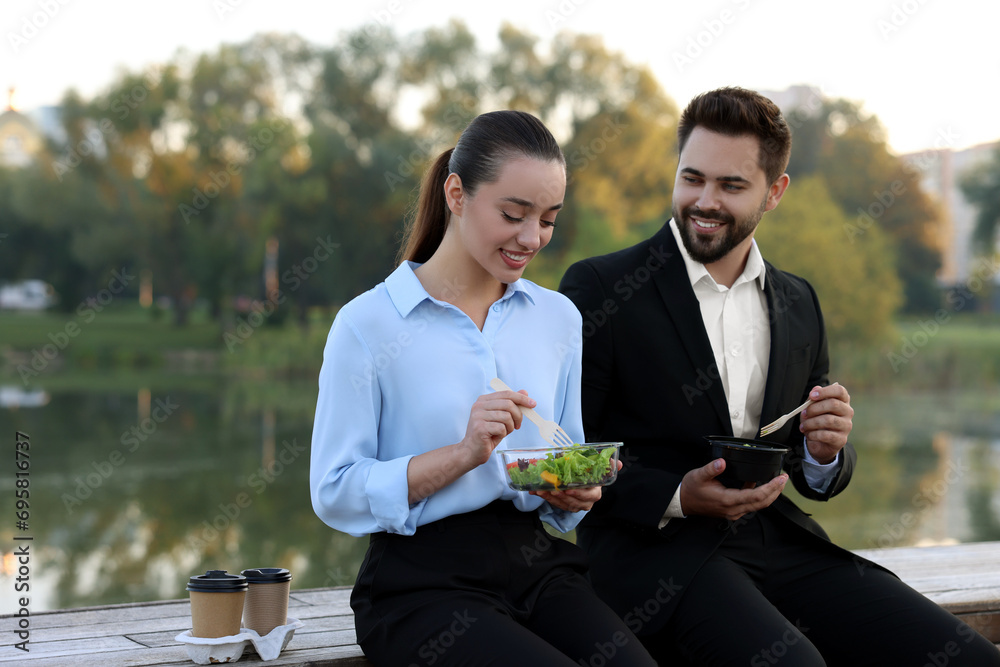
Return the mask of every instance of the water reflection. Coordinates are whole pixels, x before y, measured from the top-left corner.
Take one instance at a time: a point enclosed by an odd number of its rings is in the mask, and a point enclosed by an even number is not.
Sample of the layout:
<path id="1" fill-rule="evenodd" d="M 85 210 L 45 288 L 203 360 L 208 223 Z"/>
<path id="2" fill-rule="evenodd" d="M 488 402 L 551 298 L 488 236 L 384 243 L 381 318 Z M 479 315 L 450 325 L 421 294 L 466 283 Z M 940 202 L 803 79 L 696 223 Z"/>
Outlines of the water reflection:
<path id="1" fill-rule="evenodd" d="M 12 435 L 15 430 L 31 435 L 31 507 L 32 567 L 32 610 L 183 597 L 186 578 L 198 571 L 268 566 L 286 567 L 293 572 L 295 588 L 350 584 L 368 543 L 323 527 L 311 510 L 308 491 L 308 450 L 314 397 L 304 388 L 287 387 L 286 400 L 295 392 L 294 407 L 262 409 L 242 388 L 227 393 L 221 385 L 218 392 L 162 392 L 142 390 L 128 394 L 56 393 L 44 409 L 0 412 L 0 432 Z M 5 552 L 13 542 L 12 525 L 0 528 Z M 13 494 L 12 478 L 4 475 L 4 494 Z M 14 611 L 6 595 L 0 613 Z"/>
<path id="2" fill-rule="evenodd" d="M 31 435 L 31 464 L 32 610 L 185 597 L 184 585 L 189 575 L 211 569 L 241 570 L 248 567 L 281 566 L 293 571 L 293 589 L 352 584 L 368 542 L 329 530 L 312 513 L 308 488 L 309 445 L 315 396 L 315 383 L 260 382 L 220 384 L 210 390 L 141 388 L 119 393 L 53 392 L 44 406 L 0 410 L 0 432 L 11 438 L 16 430 Z M 971 402 L 913 404 L 913 398 L 867 398 L 854 398 L 854 402 L 867 405 L 870 423 L 859 417 L 856 428 L 859 465 L 850 488 L 828 505 L 795 498 L 806 511 L 813 513 L 835 541 L 852 549 L 920 544 L 1000 540 L 1000 425 Z M 5 552 L 0 586 L 13 591 L 11 557 Z M 0 526 L 4 552 L 15 542 L 12 524 Z M 3 475 L 2 493 L 12 497 L 13 475 Z M 14 611 L 12 596 L 4 596 L 0 614 Z M 956 424 L 974 425 L 969 431 L 955 428 Z"/>

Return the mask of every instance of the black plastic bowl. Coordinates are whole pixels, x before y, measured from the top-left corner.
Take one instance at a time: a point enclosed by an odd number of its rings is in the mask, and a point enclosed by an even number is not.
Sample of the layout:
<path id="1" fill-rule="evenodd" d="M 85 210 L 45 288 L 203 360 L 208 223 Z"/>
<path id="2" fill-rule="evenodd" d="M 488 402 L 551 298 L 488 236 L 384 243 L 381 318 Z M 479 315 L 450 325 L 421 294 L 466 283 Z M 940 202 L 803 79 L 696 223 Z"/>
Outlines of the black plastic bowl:
<path id="1" fill-rule="evenodd" d="M 723 458 L 726 462 L 726 469 L 716 478 L 724 485 L 731 488 L 741 488 L 748 482 L 761 484 L 770 481 L 781 472 L 783 460 L 789 449 L 770 442 L 752 439 L 721 436 L 705 436 L 711 448 L 712 459 Z"/>

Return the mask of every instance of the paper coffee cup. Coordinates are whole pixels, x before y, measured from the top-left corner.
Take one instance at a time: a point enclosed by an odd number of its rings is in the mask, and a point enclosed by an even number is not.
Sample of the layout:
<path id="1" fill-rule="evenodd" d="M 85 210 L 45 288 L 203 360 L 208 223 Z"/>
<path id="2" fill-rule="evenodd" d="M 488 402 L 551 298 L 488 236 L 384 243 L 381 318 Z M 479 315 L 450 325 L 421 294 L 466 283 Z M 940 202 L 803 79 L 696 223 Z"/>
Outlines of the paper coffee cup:
<path id="1" fill-rule="evenodd" d="M 202 575 L 190 577 L 187 587 L 190 597 L 192 621 L 192 636 L 206 638 L 214 638 L 238 635 L 240 631 L 240 621 L 247 592 L 246 576 L 229 574 L 224 570 L 211 570 Z"/>
<path id="2" fill-rule="evenodd" d="M 243 612 L 243 626 L 253 630 L 264 637 L 275 628 L 286 624 L 291 575 L 287 569 L 279 568 L 254 568 L 243 570 L 241 574 L 246 578 L 248 586 Z"/>

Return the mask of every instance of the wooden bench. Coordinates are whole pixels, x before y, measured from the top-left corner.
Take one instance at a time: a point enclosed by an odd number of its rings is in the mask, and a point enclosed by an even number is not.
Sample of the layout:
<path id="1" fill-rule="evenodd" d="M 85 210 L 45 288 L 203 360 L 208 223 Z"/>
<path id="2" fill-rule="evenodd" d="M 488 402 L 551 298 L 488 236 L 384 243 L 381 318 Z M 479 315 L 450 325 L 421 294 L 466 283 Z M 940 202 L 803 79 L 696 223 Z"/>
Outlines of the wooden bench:
<path id="1" fill-rule="evenodd" d="M 38 667 L 77 665 L 81 667 L 107 667 L 121 665 L 191 666 L 195 664 L 188 658 L 185 646 L 175 641 L 175 636 L 191 628 L 189 600 L 179 600 L 113 605 L 31 614 L 29 653 L 18 650 L 9 643 L 13 637 L 11 617 L 4 617 L 2 624 L 4 646 L 0 647 L 0 662 L 8 661 Z M 352 611 L 349 606 L 350 587 L 291 590 L 288 615 L 304 623 L 278 658 L 263 663 L 249 644 L 238 664 L 295 665 L 353 667 L 372 667 L 356 643 Z"/>
<path id="2" fill-rule="evenodd" d="M 87 667 L 126 665 L 192 666 L 184 647 L 173 639 L 190 626 L 190 608 L 187 599 L 178 600 L 116 605 L 37 613 L 30 615 L 30 640 L 27 653 L 13 647 L 15 619 L 6 615 L 0 623 L 4 645 L 0 647 L 0 661 L 40 667 L 72 664 Z M 859 555 L 890 568 L 914 588 L 959 616 L 994 643 L 1000 644 L 1000 542 L 936 547 L 910 547 L 857 551 Z M 349 603 L 350 587 L 292 590 L 288 614 L 304 622 L 282 654 L 267 665 L 287 665 L 371 667 L 357 645 Z M 248 647 L 239 663 L 261 663 L 259 657 Z"/>
<path id="3" fill-rule="evenodd" d="M 1000 644 L 1000 541 L 957 545 L 917 547 L 899 547 L 883 549 L 857 550 L 857 554 L 891 570 L 912 587 L 960 618 L 995 644 Z"/>

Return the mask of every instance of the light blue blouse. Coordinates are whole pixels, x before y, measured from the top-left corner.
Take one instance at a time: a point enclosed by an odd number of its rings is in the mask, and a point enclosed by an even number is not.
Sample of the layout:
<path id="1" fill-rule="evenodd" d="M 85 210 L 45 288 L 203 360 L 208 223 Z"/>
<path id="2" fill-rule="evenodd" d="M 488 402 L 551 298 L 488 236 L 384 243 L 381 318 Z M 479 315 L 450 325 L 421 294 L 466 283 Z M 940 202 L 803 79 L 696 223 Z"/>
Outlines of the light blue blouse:
<path id="1" fill-rule="evenodd" d="M 486 462 L 430 496 L 412 505 L 408 503 L 407 465 L 412 456 L 463 440 L 473 404 L 480 395 L 493 392 L 488 381 L 497 376 L 515 390 L 525 389 L 537 402 L 536 410 L 543 418 L 556 420 L 576 442 L 583 442 L 580 387 L 583 319 L 569 298 L 523 279 L 508 285 L 504 295 L 491 306 L 482 331 L 457 307 L 429 296 L 412 270 L 420 264 L 404 261 L 384 282 L 346 304 L 336 315 L 325 346 L 312 439 L 310 474 L 311 497 L 315 513 L 330 527 L 357 536 L 381 531 L 410 535 L 421 525 L 452 515 L 478 509 L 499 498 L 510 500 L 522 511 L 537 510 L 543 520 L 563 532 L 573 529 L 585 515 L 556 509 L 538 497 L 509 489 L 498 450 Z M 532 448 L 548 446 L 528 419 L 497 448 Z"/>

